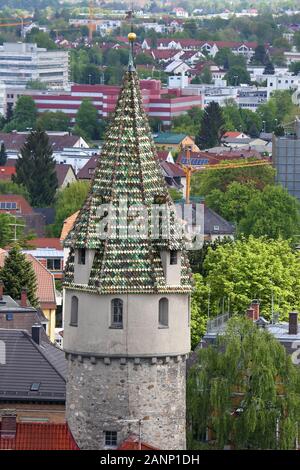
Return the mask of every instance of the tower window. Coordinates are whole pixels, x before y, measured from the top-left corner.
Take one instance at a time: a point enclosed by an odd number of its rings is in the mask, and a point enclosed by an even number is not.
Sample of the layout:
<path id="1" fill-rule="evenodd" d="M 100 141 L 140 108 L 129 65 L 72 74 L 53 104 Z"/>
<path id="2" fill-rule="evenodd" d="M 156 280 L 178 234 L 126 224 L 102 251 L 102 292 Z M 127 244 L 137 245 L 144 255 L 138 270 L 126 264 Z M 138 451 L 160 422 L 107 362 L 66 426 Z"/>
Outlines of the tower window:
<path id="1" fill-rule="evenodd" d="M 80 248 L 79 250 L 78 248 L 78 264 L 83 265 L 85 265 L 86 261 L 86 250 L 84 248 Z"/>
<path id="2" fill-rule="evenodd" d="M 78 326 L 78 299 L 76 296 L 72 296 L 71 301 L 71 313 L 70 322 L 70 326 Z"/>
<path id="3" fill-rule="evenodd" d="M 118 446 L 117 445 L 117 432 L 115 431 L 104 431 L 105 435 L 105 446 L 114 447 Z"/>
<path id="4" fill-rule="evenodd" d="M 112 299 L 111 304 L 111 327 L 116 328 L 123 328 L 123 302 L 121 299 L 115 298 L 117 299 Z"/>
<path id="5" fill-rule="evenodd" d="M 159 301 L 159 327 L 161 327 L 165 328 L 169 326 L 168 315 L 168 310 L 169 306 L 168 303 L 169 303 L 167 298 L 161 298 Z"/>
<path id="6" fill-rule="evenodd" d="M 177 251 L 171 250 L 170 253 L 170 265 L 176 265 L 178 261 L 178 256 Z"/>

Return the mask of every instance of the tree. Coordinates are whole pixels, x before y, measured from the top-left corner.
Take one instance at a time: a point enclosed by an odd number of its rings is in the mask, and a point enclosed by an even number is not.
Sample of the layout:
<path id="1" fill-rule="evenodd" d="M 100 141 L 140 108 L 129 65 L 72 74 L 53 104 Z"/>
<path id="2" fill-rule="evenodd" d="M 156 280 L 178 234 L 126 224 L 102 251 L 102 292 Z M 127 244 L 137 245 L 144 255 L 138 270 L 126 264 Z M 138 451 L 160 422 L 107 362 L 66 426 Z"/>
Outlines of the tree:
<path id="1" fill-rule="evenodd" d="M 76 115 L 74 133 L 80 135 L 88 140 L 93 139 L 99 139 L 99 129 L 98 112 L 94 105 L 93 105 L 91 101 L 87 100 L 83 100 L 78 111 Z"/>
<path id="2" fill-rule="evenodd" d="M 13 176 L 13 182 L 22 185 L 27 188 L 30 197 L 30 201 L 33 206 L 37 207 L 50 206 L 53 202 L 58 184 L 55 167 L 56 163 L 53 157 L 53 153 L 48 136 L 43 130 L 37 130 L 30 133 L 25 143 L 21 149 L 21 153 L 16 164 L 16 175 Z"/>
<path id="3" fill-rule="evenodd" d="M 269 62 L 267 62 L 264 69 L 263 74 L 267 75 L 271 75 L 275 74 L 275 69 L 273 64 L 270 60 Z"/>
<path id="4" fill-rule="evenodd" d="M 300 416 L 300 397 L 299 393 L 300 375 L 299 369 L 294 365 L 285 349 L 272 334 L 258 327 L 247 318 L 232 318 L 227 324 L 225 333 L 217 337 L 216 344 L 199 350 L 197 361 L 190 371 L 187 384 L 187 417 L 192 429 L 192 434 L 189 448 L 197 448 L 199 436 L 205 434 L 208 428 L 217 448 L 222 449 L 229 443 L 236 449 L 294 449 L 298 438 L 298 424 Z"/>
<path id="5" fill-rule="evenodd" d="M 296 46 L 297 50 L 300 51 L 300 31 L 298 31 L 294 33 L 293 41 L 295 46 Z"/>
<path id="6" fill-rule="evenodd" d="M 246 68 L 239 66 L 232 66 L 228 71 L 224 77 L 227 82 L 227 84 L 233 86 L 237 86 L 241 84 L 241 83 L 246 84 L 244 83 L 249 84 L 251 81 L 250 75 Z"/>
<path id="7" fill-rule="evenodd" d="M 221 109 L 218 103 L 212 101 L 204 110 L 203 116 L 200 127 L 200 131 L 196 138 L 196 144 L 204 149 L 213 147 L 219 144 L 223 135 L 225 131 L 224 126 L 224 120 Z"/>
<path id="8" fill-rule="evenodd" d="M 27 190 L 24 186 L 20 185 L 17 184 L 11 181 L 4 180 L 0 181 L 0 194 L 17 194 L 21 195 L 27 200 L 29 200 L 29 195 Z"/>
<path id="9" fill-rule="evenodd" d="M 27 89 L 42 90 L 46 90 L 47 88 L 47 84 L 37 79 L 35 80 L 30 80 L 26 83 L 26 87 Z"/>
<path id="10" fill-rule="evenodd" d="M 6 164 L 7 160 L 7 155 L 4 143 L 2 143 L 0 149 L 0 166 L 4 166 Z"/>
<path id="11" fill-rule="evenodd" d="M 203 278 L 200 273 L 193 276 L 194 282 L 193 291 L 192 295 L 191 304 L 191 337 L 192 349 L 194 349 L 198 344 L 201 338 L 204 334 L 206 329 L 207 317 L 208 306 L 209 290 L 208 286 L 204 283 Z"/>
<path id="12" fill-rule="evenodd" d="M 89 182 L 78 181 L 71 184 L 64 189 L 58 192 L 57 197 L 55 203 L 55 221 L 54 225 L 52 229 L 53 236 L 59 237 L 60 235 L 64 220 L 71 215 L 80 209 L 83 205 L 88 193 L 89 187 Z"/>
<path id="13" fill-rule="evenodd" d="M 30 303 L 33 307 L 38 307 L 38 300 L 36 296 L 37 285 L 36 282 L 36 277 L 31 263 L 21 251 L 19 247 L 15 245 L 10 250 L 8 255 L 5 259 L 4 265 L 0 272 L 0 279 L 4 282 L 5 293 L 15 299 L 21 299 L 21 292 L 23 288 L 27 288 L 27 296 Z"/>
<path id="14" fill-rule="evenodd" d="M 221 48 L 217 53 L 214 58 L 214 62 L 226 70 L 228 70 L 230 67 L 237 66 L 245 68 L 246 66 L 246 61 L 244 57 L 233 53 L 230 48 Z"/>
<path id="15" fill-rule="evenodd" d="M 290 72 L 294 73 L 292 74 L 294 75 L 298 75 L 300 72 L 300 61 L 296 61 L 298 62 L 292 62 L 289 67 Z"/>
<path id="16" fill-rule="evenodd" d="M 279 185 L 274 186 L 267 186 L 260 192 L 253 193 L 244 211 L 244 217 L 240 220 L 239 227 L 239 232 L 247 236 L 251 234 L 257 237 L 266 235 L 269 238 L 278 238 L 291 239 L 295 241 L 299 235 L 300 231 L 300 204 L 296 198 L 290 195 L 286 189 Z"/>
<path id="17" fill-rule="evenodd" d="M 64 112 L 60 111 L 53 112 L 47 111 L 41 114 L 37 121 L 37 128 L 42 129 L 46 131 L 68 131 L 70 126 L 70 120 L 68 116 Z"/>
<path id="18" fill-rule="evenodd" d="M 214 189 L 209 193 L 205 199 L 205 204 L 227 220 L 233 223 L 238 224 L 243 217 L 245 217 L 246 212 L 249 202 L 258 191 L 251 183 L 242 184 L 236 181 L 234 181 L 228 185 L 225 192 L 224 192 L 219 189 Z"/>
<path id="19" fill-rule="evenodd" d="M 258 65 L 266 65 L 266 64 L 269 60 L 269 58 L 265 48 L 263 45 L 258 45 L 255 49 L 254 54 L 251 60 L 251 63 Z"/>
<path id="20" fill-rule="evenodd" d="M 17 101 L 15 108 L 13 112 L 13 117 L 11 121 L 4 127 L 5 132 L 9 132 L 13 130 L 24 131 L 28 129 L 32 129 L 35 127 L 37 115 L 37 111 L 35 103 L 31 96 L 20 96 Z"/>
<path id="21" fill-rule="evenodd" d="M 224 169 L 209 169 L 203 172 L 193 173 L 191 184 L 191 191 L 193 196 L 206 196 L 212 192 L 215 188 L 225 192 L 227 188 L 232 182 L 236 181 L 242 184 L 251 184 L 254 188 L 262 190 L 267 185 L 274 184 L 275 178 L 275 170 L 271 165 L 236 168 L 226 168 L 228 164 L 233 163 L 229 161 L 225 161 L 221 163 L 224 165 Z M 247 159 L 247 161 L 251 161 L 253 159 Z"/>
<path id="22" fill-rule="evenodd" d="M 279 239 L 273 240 L 262 238 L 255 238 L 251 235 L 247 240 L 242 238 L 232 243 L 220 245 L 214 250 L 209 249 L 204 262 L 204 268 L 206 273 L 205 283 L 210 286 L 211 293 L 210 298 L 210 309 L 211 315 L 219 314 L 222 310 L 220 306 L 223 302 L 229 303 L 231 314 L 239 314 L 245 311 L 252 300 L 257 297 L 261 302 L 261 312 L 264 317 L 269 318 L 273 309 L 280 314 L 281 319 L 287 319 L 289 311 L 298 310 L 300 306 L 300 254 L 292 249 L 288 241 Z"/>

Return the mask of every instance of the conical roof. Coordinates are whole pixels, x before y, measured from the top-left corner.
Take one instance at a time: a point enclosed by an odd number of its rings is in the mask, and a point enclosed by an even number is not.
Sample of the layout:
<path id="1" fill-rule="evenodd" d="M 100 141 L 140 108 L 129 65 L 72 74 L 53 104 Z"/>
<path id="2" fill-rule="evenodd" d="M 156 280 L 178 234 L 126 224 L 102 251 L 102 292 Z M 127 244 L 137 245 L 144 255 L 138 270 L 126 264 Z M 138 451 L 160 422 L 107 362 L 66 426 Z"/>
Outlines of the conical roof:
<path id="1" fill-rule="evenodd" d="M 96 290 L 100 293 L 119 293 L 181 292 L 190 291 L 190 275 L 181 224 L 177 218 L 176 211 L 160 169 L 147 117 L 143 107 L 138 76 L 130 57 L 128 69 L 125 73 L 122 87 L 111 123 L 106 133 L 105 140 L 96 168 L 87 199 L 77 218 L 73 229 L 65 241 L 65 246 L 71 248 L 65 274 L 65 285 L 83 289 Z M 78 248 L 96 250 L 88 284 L 75 286 L 73 273 L 74 265 L 74 251 Z M 160 253 L 165 250 L 181 251 L 181 260 L 182 272 L 180 285 L 170 286 L 166 284 Z M 143 217 L 139 234 L 127 232 L 128 223 L 134 223 L 135 212 L 143 206 Z M 153 216 L 159 212 L 158 204 L 163 204 L 164 224 L 164 233 L 158 230 L 159 222 Z M 101 225 L 105 226 L 105 234 L 100 235 L 99 229 Z M 110 220 L 105 223 L 107 214 Z"/>

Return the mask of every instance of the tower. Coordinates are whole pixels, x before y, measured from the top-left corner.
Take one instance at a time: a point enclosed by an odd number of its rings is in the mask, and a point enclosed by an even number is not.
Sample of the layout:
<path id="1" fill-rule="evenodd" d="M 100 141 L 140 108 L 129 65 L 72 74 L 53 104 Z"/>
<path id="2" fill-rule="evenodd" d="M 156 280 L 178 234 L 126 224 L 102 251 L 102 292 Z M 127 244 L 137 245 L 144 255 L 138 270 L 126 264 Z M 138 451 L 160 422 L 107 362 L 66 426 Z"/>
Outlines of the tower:
<path id="1" fill-rule="evenodd" d="M 67 399 L 66 408 L 68 424 L 79 447 L 83 449 L 103 449 L 117 446 L 131 434 L 139 435 L 140 440 L 160 449 L 185 449 L 185 397 L 186 359 L 190 349 L 189 299 L 191 288 L 190 270 L 184 246 L 184 236 L 159 166 L 148 120 L 143 108 L 138 76 L 134 66 L 132 49 L 135 33 L 129 33 L 131 47 L 128 66 L 113 118 L 107 132 L 88 196 L 65 243 L 70 250 L 65 272 L 64 315 L 64 346 L 68 363 Z"/>

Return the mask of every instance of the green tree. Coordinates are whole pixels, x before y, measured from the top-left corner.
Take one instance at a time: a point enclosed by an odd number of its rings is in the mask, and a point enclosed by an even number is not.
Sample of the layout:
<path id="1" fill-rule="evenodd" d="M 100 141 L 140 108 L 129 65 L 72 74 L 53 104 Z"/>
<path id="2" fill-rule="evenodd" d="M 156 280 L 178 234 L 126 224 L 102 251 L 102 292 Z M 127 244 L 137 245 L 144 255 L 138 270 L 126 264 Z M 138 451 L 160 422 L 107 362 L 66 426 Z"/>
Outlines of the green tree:
<path id="1" fill-rule="evenodd" d="M 293 41 L 295 46 L 296 46 L 297 50 L 300 51 L 300 31 L 294 33 Z"/>
<path id="2" fill-rule="evenodd" d="M 7 155 L 5 147 L 5 145 L 6 144 L 2 143 L 0 149 L 0 166 L 4 166 L 6 164 L 7 160 Z"/>
<path id="3" fill-rule="evenodd" d="M 294 62 L 290 64 L 289 69 L 294 75 L 298 75 L 300 72 L 300 61 L 296 61 L 298 62 Z"/>
<path id="4" fill-rule="evenodd" d="M 237 86 L 241 84 L 241 83 L 246 84 L 244 83 L 249 84 L 251 81 L 250 75 L 246 68 L 239 66 L 234 66 L 230 67 L 224 78 L 227 82 L 227 84 L 233 86 Z"/>
<path id="5" fill-rule="evenodd" d="M 0 279 L 4 282 L 5 293 L 15 299 L 21 299 L 21 292 L 23 288 L 27 288 L 27 294 L 30 304 L 34 307 L 38 307 L 38 300 L 36 296 L 37 285 L 36 282 L 36 277 L 31 263 L 21 251 L 18 246 L 13 246 L 10 250 L 8 255 L 5 259 L 4 265 L 2 269 L 0 269 Z"/>
<path id="6" fill-rule="evenodd" d="M 269 60 L 269 58 L 265 48 L 264 45 L 258 45 L 255 49 L 254 55 L 253 56 L 251 60 L 251 63 L 258 65 L 266 65 L 266 64 Z"/>
<path id="7" fill-rule="evenodd" d="M 265 235 L 270 238 L 280 238 L 296 240 L 300 233 L 300 204 L 296 198 L 290 195 L 286 189 L 279 185 L 275 186 L 267 186 L 260 192 L 253 194 L 246 207 L 244 213 L 244 217 L 240 220 L 239 227 L 239 232 L 247 236 L 251 234 L 257 237 Z"/>
<path id="8" fill-rule="evenodd" d="M 22 185 L 27 188 L 30 198 L 31 204 L 36 207 L 50 206 L 53 202 L 58 184 L 53 153 L 47 134 L 42 130 L 37 130 L 30 133 L 25 143 L 21 149 L 21 153 L 16 164 L 16 175 L 13 176 L 13 182 Z"/>
<path id="9" fill-rule="evenodd" d="M 217 170 L 213 169 L 209 169 L 202 172 L 193 173 L 191 184 L 191 191 L 193 196 L 206 196 L 215 189 L 218 189 L 225 192 L 227 188 L 232 182 L 236 181 L 242 184 L 251 184 L 255 188 L 262 190 L 267 185 L 274 184 L 275 178 L 275 170 L 271 165 L 236 168 L 227 168 L 228 164 L 233 163 L 229 161 L 225 161 L 221 163 L 225 166 Z M 247 159 L 247 161 L 252 161 L 252 159 Z"/>
<path id="10" fill-rule="evenodd" d="M 264 69 L 263 74 L 272 75 L 275 73 L 275 69 L 273 64 L 270 60 L 269 62 L 267 62 Z"/>
<path id="11" fill-rule="evenodd" d="M 191 301 L 191 337 L 192 349 L 194 349 L 198 344 L 201 338 L 204 334 L 206 330 L 207 317 L 209 296 L 209 287 L 204 283 L 202 275 L 198 273 L 193 276 L 194 281 L 193 290 Z"/>
<path id="12" fill-rule="evenodd" d="M 219 189 L 214 189 L 209 193 L 205 199 L 205 204 L 227 220 L 233 223 L 238 224 L 245 215 L 249 202 L 258 191 L 251 183 L 241 183 L 237 181 L 234 181 L 228 185 L 225 192 L 224 192 Z"/>
<path id="13" fill-rule="evenodd" d="M 187 416 L 192 430 L 189 448 L 197 448 L 199 436 L 205 434 L 208 427 L 217 448 L 222 449 L 229 443 L 236 449 L 294 449 L 298 438 L 298 424 L 300 416 L 300 397 L 299 393 L 300 373 L 283 346 L 267 331 L 259 328 L 247 318 L 232 318 L 227 324 L 225 333 L 217 337 L 216 344 L 199 350 L 197 361 L 190 371 L 187 384 Z"/>
<path id="14" fill-rule="evenodd" d="M 95 139 L 99 139 L 99 127 L 98 112 L 94 105 L 93 105 L 91 101 L 87 100 L 83 100 L 78 111 L 76 115 L 75 122 L 74 133 L 79 135 L 89 140 Z"/>
<path id="15" fill-rule="evenodd" d="M 221 304 L 225 302 L 230 304 L 230 312 L 238 314 L 245 312 L 252 300 L 257 297 L 261 302 L 261 312 L 264 317 L 269 318 L 272 310 L 272 296 L 274 311 L 280 314 L 281 319 L 287 319 L 289 311 L 298 310 L 300 306 L 300 254 L 292 249 L 288 241 L 279 239 L 273 240 L 262 238 L 254 238 L 252 235 L 246 239 L 239 239 L 234 243 L 220 245 L 214 250 L 209 248 L 204 263 L 204 268 L 206 273 L 205 282 L 211 288 L 210 307 L 211 314 L 218 314 L 222 311 Z"/>
<path id="16" fill-rule="evenodd" d="M 71 184 L 64 189 L 58 192 L 57 197 L 55 203 L 55 222 L 52 229 L 53 236 L 59 237 L 60 235 L 64 220 L 71 215 L 80 209 L 83 205 L 88 193 L 89 187 L 89 182 L 78 181 Z"/>
<path id="17" fill-rule="evenodd" d="M 47 89 L 47 84 L 37 79 L 38 80 L 29 80 L 26 84 L 26 88 L 29 89 L 39 90 L 43 90 Z"/>
<path id="18" fill-rule="evenodd" d="M 0 194 L 17 194 L 22 196 L 27 200 L 29 201 L 29 194 L 27 190 L 24 186 L 20 185 L 17 184 L 11 181 L 3 180 L 2 182 L 0 179 Z"/>
<path id="19" fill-rule="evenodd" d="M 4 132 L 10 132 L 13 130 L 24 131 L 28 129 L 32 129 L 35 127 L 37 116 L 37 111 L 35 103 L 31 96 L 20 96 L 17 101 L 15 108 L 13 112 L 13 117 L 11 121 L 4 127 Z"/>
<path id="20" fill-rule="evenodd" d="M 201 121 L 199 134 L 196 137 L 196 144 L 200 147 L 204 149 L 213 147 L 219 144 L 223 135 L 225 131 L 224 126 L 224 120 L 223 116 L 222 111 L 218 103 L 212 101 L 205 109 L 203 115 L 202 121 Z"/>
<path id="21" fill-rule="evenodd" d="M 60 111 L 53 112 L 49 111 L 45 111 L 47 112 L 43 112 L 37 120 L 37 128 L 42 129 L 46 131 L 68 131 L 70 127 L 70 120 L 68 116 L 64 112 Z"/>

